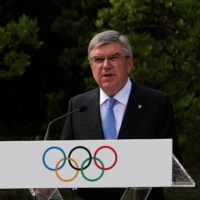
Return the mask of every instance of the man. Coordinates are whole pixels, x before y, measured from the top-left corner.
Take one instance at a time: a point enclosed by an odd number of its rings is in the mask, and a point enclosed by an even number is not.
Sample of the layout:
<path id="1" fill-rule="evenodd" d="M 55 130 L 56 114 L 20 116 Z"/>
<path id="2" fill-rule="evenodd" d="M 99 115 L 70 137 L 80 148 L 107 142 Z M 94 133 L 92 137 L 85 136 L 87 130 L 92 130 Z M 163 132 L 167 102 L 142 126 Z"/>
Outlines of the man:
<path id="1" fill-rule="evenodd" d="M 118 32 L 113 30 L 110 30 L 97 34 L 91 41 L 88 48 L 88 56 L 93 76 L 99 87 L 91 91 L 72 97 L 69 103 L 69 112 L 85 105 L 89 108 L 84 112 L 78 113 L 67 117 L 61 139 L 68 140 L 72 140 L 111 139 L 144 139 L 167 138 L 173 138 L 173 151 L 176 157 L 181 161 L 181 157 L 176 136 L 172 106 L 167 95 L 161 92 L 137 85 L 134 81 L 130 80 L 128 76 L 132 68 L 133 62 L 131 47 L 129 40 L 125 36 Z M 124 188 L 92 188 L 78 188 L 77 195 L 81 197 L 85 200 L 119 200 L 124 191 Z M 117 100 L 113 108 L 115 119 L 115 135 L 107 136 L 104 119 L 106 115 L 106 106 L 109 98 L 113 98 Z M 163 200 L 164 198 L 163 190 L 160 188 L 153 188 L 147 200 L 154 200 L 156 199 Z"/>

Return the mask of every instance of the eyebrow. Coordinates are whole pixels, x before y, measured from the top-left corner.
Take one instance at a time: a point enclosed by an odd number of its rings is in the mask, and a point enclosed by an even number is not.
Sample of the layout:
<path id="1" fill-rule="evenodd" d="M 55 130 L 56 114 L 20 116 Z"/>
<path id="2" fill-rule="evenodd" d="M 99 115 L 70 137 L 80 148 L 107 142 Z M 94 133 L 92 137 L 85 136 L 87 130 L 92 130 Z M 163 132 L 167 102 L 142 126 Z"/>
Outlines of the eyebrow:
<path id="1" fill-rule="evenodd" d="M 105 57 L 107 57 L 119 55 L 121 54 L 117 52 L 111 55 Z M 93 58 L 104 57 L 106 56 L 102 56 L 98 55 L 100 56 L 97 55 L 95 56 L 93 56 Z"/>

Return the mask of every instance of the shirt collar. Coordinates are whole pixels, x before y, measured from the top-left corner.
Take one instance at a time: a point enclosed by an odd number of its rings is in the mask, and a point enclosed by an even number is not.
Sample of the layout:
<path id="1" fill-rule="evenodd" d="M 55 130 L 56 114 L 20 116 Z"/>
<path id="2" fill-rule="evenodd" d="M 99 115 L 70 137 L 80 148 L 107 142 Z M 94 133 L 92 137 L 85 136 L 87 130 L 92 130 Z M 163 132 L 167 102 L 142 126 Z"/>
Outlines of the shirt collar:
<path id="1" fill-rule="evenodd" d="M 114 98 L 119 102 L 125 105 L 127 105 L 129 96 L 131 91 L 131 88 L 132 84 L 129 78 L 128 79 L 128 80 L 126 84 L 113 98 Z M 102 105 L 109 97 L 100 87 L 100 105 Z"/>

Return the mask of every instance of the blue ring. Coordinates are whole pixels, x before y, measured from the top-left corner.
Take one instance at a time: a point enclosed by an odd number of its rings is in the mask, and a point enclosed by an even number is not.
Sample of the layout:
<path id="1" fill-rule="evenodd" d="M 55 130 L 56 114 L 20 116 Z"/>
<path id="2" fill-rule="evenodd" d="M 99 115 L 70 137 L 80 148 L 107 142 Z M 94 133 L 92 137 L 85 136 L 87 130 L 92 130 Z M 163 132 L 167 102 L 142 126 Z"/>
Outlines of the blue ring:
<path id="1" fill-rule="evenodd" d="M 53 147 L 50 147 L 44 152 L 43 157 L 43 163 L 46 168 L 52 171 L 55 171 L 55 168 L 52 168 L 48 167 L 45 161 L 45 156 L 48 151 L 52 149 L 56 149 L 60 150 L 63 154 L 64 158 L 64 162 L 63 163 L 58 169 L 59 170 L 65 165 L 67 158 L 66 160 L 66 155 L 64 151 L 59 147 L 55 146 L 51 146 Z"/>

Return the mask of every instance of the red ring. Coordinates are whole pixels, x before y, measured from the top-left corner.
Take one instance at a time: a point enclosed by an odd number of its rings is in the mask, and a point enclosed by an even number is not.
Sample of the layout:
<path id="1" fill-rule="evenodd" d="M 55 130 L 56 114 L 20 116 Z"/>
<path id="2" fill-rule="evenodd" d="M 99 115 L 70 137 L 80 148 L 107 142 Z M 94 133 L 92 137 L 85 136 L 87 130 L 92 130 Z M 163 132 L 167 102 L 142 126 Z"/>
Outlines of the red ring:
<path id="1" fill-rule="evenodd" d="M 96 150 L 94 154 L 94 158 L 97 158 L 96 157 L 96 156 L 99 150 L 103 149 L 104 148 L 108 148 L 112 150 L 115 155 L 115 161 L 114 162 L 110 167 L 104 168 L 98 165 L 97 161 L 95 160 L 97 159 L 94 159 L 94 162 L 97 167 L 102 170 L 109 170 L 115 166 L 117 162 L 117 157 L 118 159 L 116 151 L 111 147 L 109 146 L 102 146 L 100 147 Z"/>

